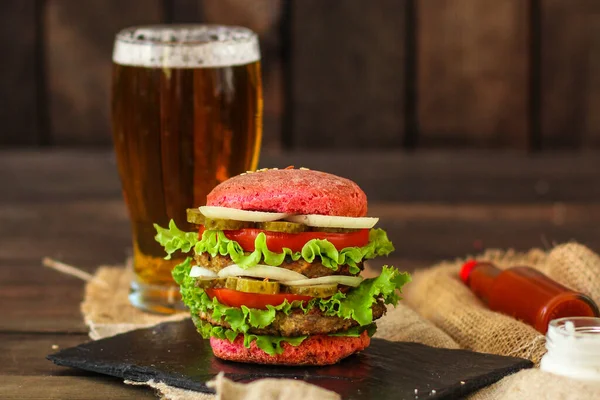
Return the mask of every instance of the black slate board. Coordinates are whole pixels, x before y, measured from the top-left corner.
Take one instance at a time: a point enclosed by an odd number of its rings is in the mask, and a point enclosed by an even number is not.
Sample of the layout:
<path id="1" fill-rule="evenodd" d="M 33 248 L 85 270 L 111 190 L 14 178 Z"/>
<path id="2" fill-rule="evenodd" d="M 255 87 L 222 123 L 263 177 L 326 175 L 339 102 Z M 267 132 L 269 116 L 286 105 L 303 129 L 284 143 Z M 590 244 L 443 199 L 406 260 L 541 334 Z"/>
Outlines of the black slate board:
<path id="1" fill-rule="evenodd" d="M 173 386 L 204 392 L 212 392 L 204 384 L 222 370 L 229 379 L 239 382 L 248 382 L 262 378 L 287 378 L 303 380 L 334 391 L 348 399 L 444 399 L 460 397 L 497 381 L 507 375 L 532 366 L 531 362 L 523 359 L 485 354 L 462 350 L 439 349 L 415 343 L 393 342 L 380 339 L 372 339 L 371 346 L 362 353 L 349 357 L 336 365 L 324 367 L 294 367 L 266 366 L 228 362 L 217 359 L 213 355 L 208 341 L 201 338 L 190 320 L 164 323 L 151 328 L 141 329 L 66 349 L 47 357 L 57 365 L 73 367 L 136 381 L 162 381 Z"/>

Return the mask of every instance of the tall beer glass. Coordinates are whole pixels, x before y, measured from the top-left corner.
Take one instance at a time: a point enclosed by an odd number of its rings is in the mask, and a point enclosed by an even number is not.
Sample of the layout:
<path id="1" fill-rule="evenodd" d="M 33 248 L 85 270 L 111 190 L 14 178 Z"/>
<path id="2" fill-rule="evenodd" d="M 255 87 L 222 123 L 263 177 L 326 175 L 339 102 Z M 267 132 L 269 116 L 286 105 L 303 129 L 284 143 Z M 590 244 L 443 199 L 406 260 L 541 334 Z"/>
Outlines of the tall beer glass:
<path id="1" fill-rule="evenodd" d="M 128 28 L 117 34 L 113 54 L 112 119 L 115 151 L 124 195 L 132 223 L 134 280 L 131 287 L 130 300 L 137 307 L 154 312 L 169 313 L 180 307 L 179 292 L 171 276 L 171 269 L 185 258 L 182 254 L 170 260 L 164 260 L 164 250 L 155 242 L 153 222 L 165 227 L 172 218 L 183 231 L 193 229 L 187 224 L 185 209 L 205 204 L 208 192 L 219 183 L 236 174 L 256 168 L 262 135 L 262 91 L 258 39 L 252 31 L 239 27 L 199 25 L 163 25 Z"/>

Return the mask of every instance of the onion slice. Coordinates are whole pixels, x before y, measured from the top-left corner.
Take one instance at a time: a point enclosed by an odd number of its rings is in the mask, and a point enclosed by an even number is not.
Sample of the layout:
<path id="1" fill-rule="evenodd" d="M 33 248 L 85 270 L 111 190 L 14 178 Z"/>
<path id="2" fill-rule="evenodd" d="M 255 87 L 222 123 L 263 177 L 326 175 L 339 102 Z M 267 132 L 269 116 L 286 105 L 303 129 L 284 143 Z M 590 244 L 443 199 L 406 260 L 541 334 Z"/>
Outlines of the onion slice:
<path id="1" fill-rule="evenodd" d="M 352 217 L 334 216 L 316 215 L 294 215 L 283 218 L 288 221 L 307 225 L 313 227 L 339 228 L 354 229 L 360 229 L 371 228 L 378 222 L 379 218 L 367 217 Z"/>
<path id="2" fill-rule="evenodd" d="M 358 276 L 331 275 L 323 277 L 282 282 L 288 286 L 302 286 L 313 285 L 336 284 L 340 284 L 348 286 L 355 287 L 359 286 L 363 279 L 362 277 Z"/>
<path id="3" fill-rule="evenodd" d="M 283 282 L 297 280 L 305 280 L 308 278 L 304 275 L 284 268 L 265 265 L 260 264 L 246 269 L 241 268 L 236 264 L 232 264 L 220 270 L 218 274 L 219 277 L 235 277 L 242 276 L 258 278 L 268 278 L 274 280 Z"/>
<path id="4" fill-rule="evenodd" d="M 224 219 L 249 222 L 268 222 L 282 219 L 288 216 L 290 214 L 282 213 L 251 211 L 243 210 L 225 207 L 213 206 L 202 206 L 198 208 L 204 216 L 213 219 Z"/>
<path id="5" fill-rule="evenodd" d="M 219 276 L 214 272 L 206 268 L 196 265 L 191 268 L 189 275 L 191 277 L 215 278 Z"/>

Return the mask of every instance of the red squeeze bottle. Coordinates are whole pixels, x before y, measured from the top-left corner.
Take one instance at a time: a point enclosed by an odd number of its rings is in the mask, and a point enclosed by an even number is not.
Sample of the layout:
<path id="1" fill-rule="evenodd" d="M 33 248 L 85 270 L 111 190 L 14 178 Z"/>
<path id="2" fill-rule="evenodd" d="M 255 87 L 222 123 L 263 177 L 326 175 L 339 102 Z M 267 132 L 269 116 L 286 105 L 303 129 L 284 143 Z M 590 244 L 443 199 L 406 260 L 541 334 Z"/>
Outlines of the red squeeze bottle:
<path id="1" fill-rule="evenodd" d="M 502 270 L 491 263 L 472 260 L 463 265 L 460 272 L 460 278 L 491 310 L 509 315 L 530 325 L 543 334 L 547 331 L 549 322 L 554 319 L 565 317 L 581 316 L 598 317 L 600 313 L 597 305 L 589 296 L 572 290 L 551 279 L 542 273 L 530 267 L 520 266 Z"/>

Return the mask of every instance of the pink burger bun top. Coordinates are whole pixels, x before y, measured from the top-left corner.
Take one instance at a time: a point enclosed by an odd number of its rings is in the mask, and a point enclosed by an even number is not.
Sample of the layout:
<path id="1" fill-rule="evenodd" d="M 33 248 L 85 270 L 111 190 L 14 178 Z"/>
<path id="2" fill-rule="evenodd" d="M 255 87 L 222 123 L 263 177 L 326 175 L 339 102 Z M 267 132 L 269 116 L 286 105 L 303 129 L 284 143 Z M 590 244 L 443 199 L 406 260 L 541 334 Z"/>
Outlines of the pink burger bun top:
<path id="1" fill-rule="evenodd" d="M 365 194 L 356 183 L 348 179 L 322 172 L 304 169 L 269 169 L 244 174 L 233 177 L 216 186 L 207 196 L 207 205 L 232 208 L 251 211 L 280 212 L 294 214 L 314 214 L 334 216 L 363 217 L 367 212 L 367 199 Z"/>

